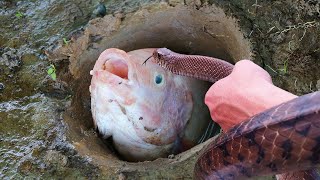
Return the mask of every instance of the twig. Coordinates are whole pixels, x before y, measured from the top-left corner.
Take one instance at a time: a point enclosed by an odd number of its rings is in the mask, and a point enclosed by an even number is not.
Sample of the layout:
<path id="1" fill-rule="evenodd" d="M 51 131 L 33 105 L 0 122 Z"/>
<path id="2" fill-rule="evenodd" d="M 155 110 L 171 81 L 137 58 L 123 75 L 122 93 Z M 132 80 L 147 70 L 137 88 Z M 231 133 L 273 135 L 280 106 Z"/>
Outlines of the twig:
<path id="1" fill-rule="evenodd" d="M 304 29 L 304 31 L 303 36 L 298 40 L 301 41 L 303 39 L 306 33 L 306 29 Z"/>
<path id="2" fill-rule="evenodd" d="M 266 64 L 267 67 L 275 73 L 278 74 L 278 72 L 276 71 L 268 65 Z"/>

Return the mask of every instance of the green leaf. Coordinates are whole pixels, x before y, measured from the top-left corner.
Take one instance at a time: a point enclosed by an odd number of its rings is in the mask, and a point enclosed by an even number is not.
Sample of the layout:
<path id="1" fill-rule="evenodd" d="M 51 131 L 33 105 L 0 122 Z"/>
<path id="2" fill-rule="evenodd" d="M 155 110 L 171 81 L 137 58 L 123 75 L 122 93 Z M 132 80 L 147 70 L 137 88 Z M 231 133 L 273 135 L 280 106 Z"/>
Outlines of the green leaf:
<path id="1" fill-rule="evenodd" d="M 18 19 L 19 18 L 23 17 L 23 14 L 22 13 L 18 11 L 18 13 L 17 11 L 15 15 Z"/>
<path id="2" fill-rule="evenodd" d="M 56 78 L 56 73 L 54 71 L 51 75 L 51 77 L 55 82 Z"/>
<path id="3" fill-rule="evenodd" d="M 65 38 L 63 38 L 64 45 L 65 43 L 67 46 L 70 41 L 69 39 L 69 41 Z"/>
<path id="4" fill-rule="evenodd" d="M 52 67 L 50 68 L 49 68 L 47 72 L 49 76 L 50 75 L 53 73 L 54 73 L 54 69 Z"/>

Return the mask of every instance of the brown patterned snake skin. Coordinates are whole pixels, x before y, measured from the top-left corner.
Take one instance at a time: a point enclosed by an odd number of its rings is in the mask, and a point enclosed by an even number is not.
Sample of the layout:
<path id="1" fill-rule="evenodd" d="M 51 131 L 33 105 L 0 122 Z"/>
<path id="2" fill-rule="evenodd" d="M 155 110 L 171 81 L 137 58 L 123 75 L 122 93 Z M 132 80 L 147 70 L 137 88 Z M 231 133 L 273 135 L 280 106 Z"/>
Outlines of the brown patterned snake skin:
<path id="1" fill-rule="evenodd" d="M 320 162 L 320 92 L 315 92 L 297 98 L 269 109 L 252 117 L 248 120 L 241 123 L 219 137 L 205 148 L 203 149 L 195 166 L 195 179 L 246 179 L 255 176 L 277 174 L 302 170 L 307 170 L 318 166 Z M 229 75 L 233 69 L 233 65 L 224 61 L 209 57 L 192 55 L 185 55 L 176 53 L 164 48 L 160 48 L 155 50 L 152 56 L 159 65 L 173 73 L 197 78 L 203 80 L 214 82 Z M 318 175 L 313 176 L 314 170 L 296 172 L 297 176 L 301 174 L 307 175 L 305 179 L 318 179 Z M 282 174 L 282 179 L 292 179 L 289 175 Z"/>
<path id="2" fill-rule="evenodd" d="M 218 59 L 210 57 L 195 55 L 187 55 L 176 53 L 166 48 L 160 48 L 155 50 L 152 56 L 158 64 L 167 70 L 171 71 L 172 73 L 195 78 L 206 81 L 213 82 L 213 83 L 229 75 L 232 71 L 234 66 L 228 62 Z"/>

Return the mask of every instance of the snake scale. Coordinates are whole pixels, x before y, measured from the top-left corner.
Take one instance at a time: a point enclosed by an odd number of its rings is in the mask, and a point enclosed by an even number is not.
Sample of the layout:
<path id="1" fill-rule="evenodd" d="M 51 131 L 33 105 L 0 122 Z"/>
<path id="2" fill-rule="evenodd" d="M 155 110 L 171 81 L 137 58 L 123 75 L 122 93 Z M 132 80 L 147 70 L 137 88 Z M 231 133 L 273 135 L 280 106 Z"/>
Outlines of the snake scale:
<path id="1" fill-rule="evenodd" d="M 312 179 L 319 178 L 319 176 L 310 176 L 311 173 L 305 173 L 299 170 L 307 170 L 318 166 L 320 162 L 320 91 L 302 96 L 269 109 L 256 115 L 234 127 L 226 133 L 221 134 L 218 138 L 203 149 L 196 163 L 194 170 L 194 179 L 245 179 L 256 176 L 267 175 L 298 171 L 308 175 Z M 152 56 L 159 65 L 173 73 L 196 78 L 202 80 L 213 82 L 213 83 L 229 75 L 232 71 L 233 65 L 225 61 L 214 58 L 204 56 L 179 54 L 165 48 L 160 48 L 155 50 Z"/>

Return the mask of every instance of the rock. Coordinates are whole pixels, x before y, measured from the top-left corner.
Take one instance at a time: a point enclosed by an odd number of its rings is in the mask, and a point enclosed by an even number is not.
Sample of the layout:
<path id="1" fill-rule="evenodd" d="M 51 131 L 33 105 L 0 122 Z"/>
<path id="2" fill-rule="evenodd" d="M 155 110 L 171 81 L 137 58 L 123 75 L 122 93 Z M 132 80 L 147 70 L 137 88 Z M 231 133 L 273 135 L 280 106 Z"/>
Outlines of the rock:
<path id="1" fill-rule="evenodd" d="M 126 180 L 127 179 L 125 175 L 122 173 L 120 173 L 118 177 L 118 180 Z"/>
<path id="2" fill-rule="evenodd" d="M 53 150 L 49 150 L 46 155 L 45 158 L 46 162 L 50 165 L 54 165 L 58 166 L 63 167 L 67 165 L 68 161 L 67 157 L 64 155 L 63 155 L 57 151 Z"/>
<path id="3" fill-rule="evenodd" d="M 93 15 L 97 17 L 102 17 L 106 15 L 106 8 L 104 4 L 100 2 L 96 7 L 94 11 L 93 10 Z"/>
<path id="4" fill-rule="evenodd" d="M 3 50 L 4 52 L 0 58 L 0 65 L 3 65 L 7 67 L 11 70 L 14 71 L 21 67 L 22 63 L 20 54 L 19 54 L 18 50 L 11 48 L 6 48 Z"/>
<path id="5" fill-rule="evenodd" d="M 284 41 L 286 36 L 285 35 L 284 33 L 279 33 L 281 34 L 271 34 L 270 37 L 275 44 L 279 44 L 283 42 Z"/>
<path id="6" fill-rule="evenodd" d="M 175 155 L 174 154 L 170 154 L 168 157 L 168 159 L 174 159 Z"/>

